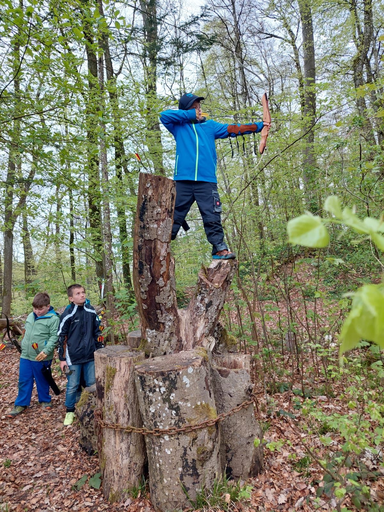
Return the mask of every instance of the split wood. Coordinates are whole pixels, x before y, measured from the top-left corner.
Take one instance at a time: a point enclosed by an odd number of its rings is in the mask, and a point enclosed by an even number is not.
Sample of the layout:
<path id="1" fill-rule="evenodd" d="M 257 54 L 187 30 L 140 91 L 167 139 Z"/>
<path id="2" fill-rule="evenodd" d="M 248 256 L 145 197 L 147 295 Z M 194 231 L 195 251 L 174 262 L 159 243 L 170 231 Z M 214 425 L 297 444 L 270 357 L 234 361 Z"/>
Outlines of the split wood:
<path id="1" fill-rule="evenodd" d="M 123 426 L 118 424 L 105 423 L 102 418 L 102 412 L 99 408 L 94 411 L 94 417 L 100 428 L 107 428 L 115 430 L 121 430 L 130 433 L 136 433 L 144 435 L 162 436 L 169 435 L 175 435 L 183 433 L 188 433 L 214 426 L 217 423 L 238 412 L 244 408 L 248 407 L 254 403 L 257 409 L 256 395 L 252 395 L 252 399 L 245 401 L 227 412 L 219 414 L 215 419 L 210 419 L 194 425 L 188 425 L 179 428 L 175 427 L 171 427 L 167 429 L 155 429 L 151 430 L 144 427 Z"/>

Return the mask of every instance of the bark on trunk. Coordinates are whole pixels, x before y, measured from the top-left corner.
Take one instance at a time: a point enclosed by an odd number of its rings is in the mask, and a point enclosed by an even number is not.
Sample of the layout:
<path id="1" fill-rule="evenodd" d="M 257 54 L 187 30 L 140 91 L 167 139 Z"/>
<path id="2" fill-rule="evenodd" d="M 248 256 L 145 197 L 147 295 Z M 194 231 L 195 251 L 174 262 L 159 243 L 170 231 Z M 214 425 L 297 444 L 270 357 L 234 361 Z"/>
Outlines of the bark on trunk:
<path id="1" fill-rule="evenodd" d="M 195 351 L 188 351 L 150 359 L 136 366 L 136 385 L 144 426 L 149 429 L 174 427 L 178 428 L 216 418 L 217 414 L 211 382 L 207 353 L 201 348 Z M 145 435 L 147 451 L 151 500 L 155 508 L 165 512 L 173 512 L 190 505 L 184 491 L 188 493 L 189 499 L 195 499 L 197 491 L 205 487 L 209 489 L 215 480 L 221 473 L 219 450 L 220 444 L 219 425 L 214 426 L 186 433 L 159 436 Z"/>
<path id="2" fill-rule="evenodd" d="M 181 342 L 173 271 L 174 265 L 171 259 L 170 245 L 175 195 L 175 186 L 173 181 L 162 177 L 142 173 L 139 180 L 138 201 L 138 206 L 136 214 L 134 238 L 134 280 L 135 290 L 141 322 L 142 336 L 147 342 L 146 352 L 157 356 L 181 351 Z"/>
<path id="3" fill-rule="evenodd" d="M 253 446 L 255 438 L 262 439 L 262 431 L 255 418 L 253 404 L 229 416 L 221 422 L 221 450 L 222 464 L 228 477 L 245 480 L 260 473 L 263 467 L 263 460 L 262 443 L 257 447 Z M 250 355 L 236 354 L 228 354 L 220 356 L 215 355 L 212 369 L 213 383 L 218 414 L 226 413 L 249 399 L 253 388 L 250 377 Z"/>
<path id="4" fill-rule="evenodd" d="M 110 424 L 118 424 L 123 427 L 130 426 L 141 427 L 142 423 L 134 383 L 134 364 L 144 358 L 144 353 L 132 353 L 128 347 L 124 346 L 113 345 L 95 352 L 96 383 L 98 406 L 102 411 L 103 422 Z M 136 433 L 128 433 L 121 429 L 103 428 L 100 433 L 99 444 L 99 451 L 100 465 L 103 477 L 103 495 L 112 502 L 122 499 L 129 493 L 129 489 L 139 486 L 145 461 L 145 448 L 142 434 Z"/>
<path id="5" fill-rule="evenodd" d="M 225 301 L 226 295 L 231 283 L 237 265 L 236 261 L 228 260 L 221 261 L 217 260 L 212 262 L 208 268 L 202 268 L 198 275 L 198 281 L 196 293 L 185 310 L 178 311 L 182 319 L 181 326 L 181 335 L 183 342 L 183 350 L 190 350 L 197 346 L 203 346 L 212 351 L 215 341 L 212 336 L 217 324 Z"/>
<path id="6" fill-rule="evenodd" d="M 97 406 L 96 391 L 96 384 L 92 386 L 83 389 L 79 402 L 76 405 L 75 414 L 79 421 L 80 438 L 79 443 L 82 449 L 86 451 L 88 455 L 96 454 L 98 449 L 96 432 L 94 420 L 94 412 Z"/>

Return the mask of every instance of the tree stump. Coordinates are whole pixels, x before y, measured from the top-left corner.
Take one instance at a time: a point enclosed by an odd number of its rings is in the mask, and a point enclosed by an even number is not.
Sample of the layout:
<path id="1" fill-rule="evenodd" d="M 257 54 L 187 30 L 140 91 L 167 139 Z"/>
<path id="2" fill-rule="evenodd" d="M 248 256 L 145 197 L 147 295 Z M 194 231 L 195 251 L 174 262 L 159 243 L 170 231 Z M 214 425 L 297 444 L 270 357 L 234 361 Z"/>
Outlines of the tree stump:
<path id="1" fill-rule="evenodd" d="M 211 383 L 210 368 L 206 351 L 201 349 L 150 359 L 136 366 L 136 385 L 144 426 L 149 429 L 168 429 L 172 427 L 179 428 L 200 423 L 217 417 L 217 413 Z M 221 469 L 219 452 L 220 442 L 219 427 L 217 423 L 212 426 L 193 431 L 172 435 L 165 433 L 161 436 L 145 435 L 148 459 L 149 481 L 151 500 L 155 508 L 163 512 L 173 512 L 190 505 L 182 486 L 192 500 L 196 497 L 196 492 L 204 487 L 210 488 L 215 478 L 221 475 Z"/>
<path id="2" fill-rule="evenodd" d="M 199 271 L 198 278 L 197 288 L 194 296 L 185 310 L 179 310 L 179 315 L 182 319 L 180 327 L 183 346 L 183 350 L 189 350 L 197 346 L 201 346 L 209 348 L 213 351 L 214 341 L 212 336 L 217 324 L 235 271 L 237 267 L 237 262 L 233 260 L 213 260 L 208 268 L 203 268 Z"/>
<path id="3" fill-rule="evenodd" d="M 134 231 L 133 280 L 141 322 L 142 337 L 147 343 L 147 352 L 155 356 L 181 351 L 181 343 L 174 278 L 174 264 L 171 258 L 170 246 L 174 204 L 176 195 L 174 182 L 164 177 L 141 173 L 139 178 L 138 201 Z"/>
<path id="4" fill-rule="evenodd" d="M 246 479 L 257 475 L 263 469 L 262 432 L 255 418 L 254 406 L 253 403 L 247 407 L 224 419 L 221 423 L 221 432 L 222 438 L 221 451 L 222 463 L 228 477 L 232 477 L 236 479 Z M 225 413 L 245 402 L 249 401 L 253 388 L 250 377 L 250 355 L 228 354 L 221 356 L 214 356 L 214 362 L 212 369 L 213 383 L 216 403 L 219 414 Z M 254 443 L 255 438 L 260 438 L 260 445 L 255 448 Z"/>
<path id="5" fill-rule="evenodd" d="M 100 429 L 99 452 L 100 463 L 103 479 L 103 494 L 111 502 L 119 500 L 129 493 L 130 488 L 139 487 L 145 461 L 145 446 L 142 434 L 111 428 L 112 425 L 141 427 L 142 424 L 134 381 L 134 364 L 144 359 L 144 353 L 131 352 L 129 347 L 114 345 L 95 352 L 96 386 L 98 405 L 102 412 L 102 421 L 111 426 Z"/>
<path id="6" fill-rule="evenodd" d="M 94 412 L 97 406 L 96 391 L 96 385 L 84 388 L 79 401 L 76 405 L 75 414 L 79 421 L 80 437 L 79 443 L 82 449 L 86 451 L 88 455 L 92 455 L 98 451 L 98 444 L 94 420 Z"/>

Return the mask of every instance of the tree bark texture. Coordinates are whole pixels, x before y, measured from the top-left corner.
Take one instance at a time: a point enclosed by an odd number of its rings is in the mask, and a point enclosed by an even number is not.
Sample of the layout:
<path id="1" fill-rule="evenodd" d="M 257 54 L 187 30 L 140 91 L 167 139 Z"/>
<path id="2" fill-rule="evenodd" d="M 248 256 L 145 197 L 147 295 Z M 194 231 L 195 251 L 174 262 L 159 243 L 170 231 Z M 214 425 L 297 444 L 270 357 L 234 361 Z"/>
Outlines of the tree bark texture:
<path id="1" fill-rule="evenodd" d="M 147 429 L 167 429 L 171 427 L 179 428 L 200 423 L 217 417 L 217 413 L 211 381 L 207 352 L 202 348 L 150 359 L 136 366 L 136 375 L 135 380 L 143 422 Z M 165 433 L 161 436 L 146 435 L 145 439 L 147 451 L 151 500 L 155 508 L 163 512 L 174 512 L 190 505 L 184 491 L 183 487 L 191 499 L 196 498 L 196 492 L 204 487 L 210 488 L 215 478 L 221 474 L 220 456 L 219 452 L 220 442 L 219 425 L 212 426 L 191 432 L 169 435 Z"/>
<path id="2" fill-rule="evenodd" d="M 212 262 L 208 268 L 203 268 L 199 271 L 198 278 L 197 289 L 187 308 L 179 311 L 181 319 L 181 335 L 183 342 L 183 350 L 190 350 L 197 346 L 203 346 L 212 350 L 211 343 L 214 343 L 212 336 L 218 322 L 225 300 L 229 288 L 235 271 L 237 267 L 237 262 L 229 260 L 217 260 Z"/>
<path id="3" fill-rule="evenodd" d="M 132 353 L 128 347 L 120 345 L 112 345 L 95 352 L 96 385 L 98 406 L 102 411 L 103 422 L 110 424 L 118 424 L 123 427 L 130 426 L 141 427 L 142 424 L 134 381 L 134 364 L 145 358 L 143 353 Z M 142 434 L 131 432 L 126 432 L 121 429 L 103 428 L 100 434 L 99 443 L 99 451 L 100 465 L 103 477 L 103 495 L 112 502 L 122 499 L 128 494 L 130 488 L 139 486 L 145 461 L 145 448 Z"/>
<path id="4" fill-rule="evenodd" d="M 253 404 L 225 418 L 221 423 L 221 455 L 222 465 L 228 477 L 236 479 L 247 479 L 260 473 L 263 467 L 262 436 L 262 431 L 256 420 Z M 250 377 L 250 355 L 236 354 L 227 354 L 225 355 L 214 355 L 214 361 L 212 367 L 212 378 L 217 409 L 219 414 L 225 413 L 249 400 L 253 388 Z M 254 446 L 255 437 L 260 439 L 259 447 Z"/>
<path id="5" fill-rule="evenodd" d="M 94 412 L 97 406 L 96 391 L 96 384 L 88 387 L 83 390 L 79 401 L 76 405 L 75 413 L 79 422 L 80 438 L 79 443 L 82 449 L 86 451 L 88 455 L 96 454 L 98 449 L 97 438 L 94 420 Z"/>
<path id="6" fill-rule="evenodd" d="M 133 260 L 135 290 L 141 321 L 142 337 L 147 340 L 147 351 L 156 356 L 177 352 L 181 350 L 181 343 L 173 269 L 174 265 L 171 259 L 170 245 L 175 197 L 175 186 L 173 181 L 163 177 L 140 173 L 138 196 L 138 206 L 136 214 L 134 238 L 134 262 Z"/>
<path id="7" fill-rule="evenodd" d="M 211 347 L 212 335 L 215 328 L 237 265 L 235 260 L 213 261 L 208 268 L 202 268 L 199 273 L 197 290 L 187 309 L 178 311 L 177 306 L 174 276 L 174 264 L 170 252 L 170 246 L 175 194 L 174 182 L 166 178 L 142 173 L 140 177 L 134 239 L 134 269 L 133 273 L 135 290 L 141 322 L 142 339 L 146 340 L 146 353 L 158 356 L 192 349 L 197 346 Z"/>

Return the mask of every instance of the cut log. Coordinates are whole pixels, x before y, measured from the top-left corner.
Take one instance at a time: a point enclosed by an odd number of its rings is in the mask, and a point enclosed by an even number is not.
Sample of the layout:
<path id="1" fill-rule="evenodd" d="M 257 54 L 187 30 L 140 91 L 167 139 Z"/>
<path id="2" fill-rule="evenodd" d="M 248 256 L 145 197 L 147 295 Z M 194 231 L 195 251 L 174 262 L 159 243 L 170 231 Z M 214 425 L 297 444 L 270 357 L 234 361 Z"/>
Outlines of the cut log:
<path id="1" fill-rule="evenodd" d="M 224 419 L 221 423 L 221 451 L 222 463 L 228 477 L 245 480 L 260 473 L 263 467 L 262 436 L 262 431 L 255 418 L 254 408 L 253 404 L 238 411 Z M 245 402 L 250 400 L 251 393 L 253 388 L 250 377 L 250 356 L 239 354 L 227 354 L 222 356 L 216 355 L 212 356 L 214 361 L 212 367 L 213 385 L 218 414 L 226 413 Z M 259 447 L 255 447 L 254 441 L 257 437 L 260 441 Z"/>
<path id="2" fill-rule="evenodd" d="M 174 182 L 164 177 L 141 173 L 139 178 L 138 201 L 135 224 L 134 237 L 133 274 L 134 285 L 141 322 L 142 337 L 147 343 L 146 352 L 156 356 L 181 351 L 181 344 L 174 277 L 174 264 L 171 258 L 170 245 L 174 205 L 176 192 Z"/>
<path id="3" fill-rule="evenodd" d="M 9 328 L 12 335 L 16 336 L 23 335 L 24 330 L 23 329 L 22 325 L 17 321 L 13 319 L 9 318 Z M 0 330 L 6 330 L 7 328 L 7 322 L 6 318 L 1 318 L 0 321 Z"/>
<path id="4" fill-rule="evenodd" d="M 94 419 L 94 412 L 97 406 L 96 391 L 96 385 L 94 385 L 84 388 L 79 401 L 76 405 L 75 413 L 78 419 L 79 423 L 80 436 L 79 443 L 82 449 L 86 451 L 88 455 L 96 454 L 98 449 L 97 438 Z"/>
<path id="5" fill-rule="evenodd" d="M 217 418 L 217 413 L 211 383 L 207 352 L 201 349 L 150 359 L 136 366 L 135 379 L 143 422 L 147 429 L 168 429 L 172 427 L 179 428 Z M 221 474 L 219 450 L 220 442 L 219 427 L 217 423 L 203 429 L 172 435 L 165 433 L 161 436 L 145 435 L 148 459 L 149 481 L 151 501 L 156 509 L 162 512 L 174 512 L 190 505 L 185 493 L 192 499 L 196 498 L 196 493 L 204 487 L 210 488 L 215 478 Z"/>
<path id="6" fill-rule="evenodd" d="M 213 334 L 215 329 L 226 298 L 227 292 L 231 284 L 234 273 L 237 267 L 237 260 L 213 260 L 208 268 L 203 268 L 199 271 L 198 278 L 197 289 L 195 294 L 188 305 L 187 309 L 179 311 L 182 318 L 181 329 L 181 336 L 183 340 L 183 346 L 184 350 L 189 350 L 197 346 L 202 346 L 208 348 L 212 351 L 214 342 Z"/>
<path id="7" fill-rule="evenodd" d="M 141 330 L 137 330 L 129 332 L 126 340 L 124 344 L 126 345 L 132 349 L 139 349 L 142 343 L 142 337 Z"/>
<path id="8" fill-rule="evenodd" d="M 134 367 L 135 363 L 144 359 L 144 353 L 134 353 L 126 346 L 112 345 L 95 352 L 96 387 L 98 406 L 102 411 L 102 419 L 105 424 L 113 425 L 141 427 L 142 423 L 139 408 L 134 381 Z M 99 441 L 99 453 L 100 463 L 103 479 L 103 494 L 111 502 L 123 499 L 133 487 L 138 487 L 142 478 L 145 459 L 145 448 L 143 436 L 139 433 L 127 432 L 123 430 L 105 427 L 101 429 Z"/>

